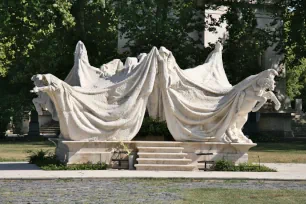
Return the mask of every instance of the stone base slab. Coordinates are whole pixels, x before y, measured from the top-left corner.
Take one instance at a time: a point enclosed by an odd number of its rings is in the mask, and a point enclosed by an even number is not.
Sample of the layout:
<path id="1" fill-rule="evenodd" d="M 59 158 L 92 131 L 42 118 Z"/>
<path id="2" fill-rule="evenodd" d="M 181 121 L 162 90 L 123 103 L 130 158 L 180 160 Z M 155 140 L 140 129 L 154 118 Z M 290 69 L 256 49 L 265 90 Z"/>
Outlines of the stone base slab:
<path id="1" fill-rule="evenodd" d="M 179 142 L 157 141 L 123 141 L 126 147 L 130 149 L 135 155 L 138 151 L 138 147 L 142 148 L 145 147 L 181 147 L 183 148 L 181 153 L 185 153 L 185 159 L 192 161 L 188 164 L 198 166 L 197 161 L 206 160 L 212 160 L 214 161 L 222 159 L 230 160 L 236 163 L 248 162 L 248 155 L 247 153 L 250 148 L 256 146 L 256 144 L 245 144 L 229 143 L 231 144 L 216 142 Z M 120 143 L 120 141 L 64 141 L 59 139 L 55 142 L 57 143 L 56 154 L 61 161 L 70 164 L 77 164 L 90 162 L 93 163 L 104 162 L 111 165 L 111 160 L 114 155 L 114 151 L 124 151 L 124 149 Z M 197 153 L 212 153 L 212 155 L 197 155 Z"/>

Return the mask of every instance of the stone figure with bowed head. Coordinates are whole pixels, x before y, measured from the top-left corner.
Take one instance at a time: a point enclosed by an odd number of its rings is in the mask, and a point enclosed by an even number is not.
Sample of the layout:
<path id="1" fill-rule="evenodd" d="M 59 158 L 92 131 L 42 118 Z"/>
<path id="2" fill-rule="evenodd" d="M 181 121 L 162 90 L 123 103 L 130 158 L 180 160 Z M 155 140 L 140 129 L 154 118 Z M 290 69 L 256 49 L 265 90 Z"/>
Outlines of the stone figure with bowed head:
<path id="1" fill-rule="evenodd" d="M 38 97 L 33 99 L 32 101 L 35 107 L 37 112 L 39 115 L 43 115 L 43 110 L 46 109 L 46 99 L 48 98 L 44 96 L 47 94 L 43 93 L 40 93 L 36 90 L 38 87 L 43 87 L 44 85 L 42 80 L 43 76 L 40 74 L 36 74 L 38 75 L 35 75 L 30 79 L 34 82 L 35 86 L 36 89 L 35 90 L 32 90 L 31 92 L 36 93 Z"/>
<path id="2" fill-rule="evenodd" d="M 266 70 L 259 74 L 258 78 L 251 83 L 248 87 L 241 91 L 238 102 L 236 113 L 232 122 L 227 131 L 227 134 L 232 142 L 237 142 L 242 143 L 244 142 L 249 143 L 253 143 L 243 134 L 242 129 L 248 118 L 248 112 L 255 112 L 259 110 L 267 101 L 269 99 L 275 103 L 275 109 L 277 110 L 280 108 L 281 104 L 276 97 L 272 91 L 275 89 L 275 84 L 274 77 L 278 75 L 277 71 L 272 69 L 268 69 L 270 70 Z"/>
<path id="3" fill-rule="evenodd" d="M 43 110 L 47 110 L 52 114 L 52 118 L 57 121 L 58 121 L 58 119 L 54 105 L 47 94 L 48 93 L 41 92 L 41 90 L 45 89 L 45 88 L 48 83 L 42 74 L 36 74 L 38 75 L 34 75 L 31 79 L 34 83 L 35 86 L 34 89 L 30 92 L 35 93 L 36 93 L 38 97 L 33 99 L 32 101 L 35 107 L 38 114 L 39 115 L 43 115 Z"/>

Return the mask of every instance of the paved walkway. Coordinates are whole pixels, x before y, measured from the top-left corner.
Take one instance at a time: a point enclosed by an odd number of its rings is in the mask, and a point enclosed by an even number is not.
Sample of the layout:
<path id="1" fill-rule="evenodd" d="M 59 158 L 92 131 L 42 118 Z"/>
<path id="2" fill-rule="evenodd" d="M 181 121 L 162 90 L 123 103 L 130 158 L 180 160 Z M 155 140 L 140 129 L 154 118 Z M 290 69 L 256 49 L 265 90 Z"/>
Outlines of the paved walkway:
<path id="1" fill-rule="evenodd" d="M 23 179 L 27 180 L 41 179 L 45 180 L 52 179 L 82 179 L 105 178 L 188 178 L 228 180 L 228 179 L 251 180 L 291 181 L 293 180 L 298 181 L 306 181 L 306 164 L 283 164 L 269 163 L 263 164 L 269 167 L 277 169 L 279 172 L 202 172 L 167 171 L 139 171 L 117 170 L 97 170 L 93 171 L 89 170 L 83 171 L 44 171 L 39 169 L 36 165 L 28 164 L 25 162 L 0 162 L 0 180 L 6 180 Z"/>
<path id="2" fill-rule="evenodd" d="M 104 204 L 166 204 L 209 203 L 213 204 L 254 203 L 275 203 L 289 204 L 305 203 L 306 197 L 305 191 L 306 185 L 306 181 L 273 181 L 251 180 L 216 180 L 194 179 L 138 179 L 104 178 L 102 179 L 73 179 L 41 180 L 0 180 L 0 203 L 37 204 L 71 203 L 78 204 Z"/>

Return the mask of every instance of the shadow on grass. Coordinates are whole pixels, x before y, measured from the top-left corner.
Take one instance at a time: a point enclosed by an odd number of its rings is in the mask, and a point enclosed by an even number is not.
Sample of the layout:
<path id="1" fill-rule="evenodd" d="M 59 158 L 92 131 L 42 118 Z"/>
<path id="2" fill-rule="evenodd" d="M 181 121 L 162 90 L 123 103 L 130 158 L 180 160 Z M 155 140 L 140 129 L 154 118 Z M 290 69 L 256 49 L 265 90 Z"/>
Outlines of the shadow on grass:
<path id="1" fill-rule="evenodd" d="M 306 153 L 306 143 L 300 142 L 291 142 L 289 143 L 257 143 L 257 146 L 250 149 L 251 152 L 288 152 L 301 151 L 305 151 Z"/>
<path id="2" fill-rule="evenodd" d="M 4 140 L 0 140 L 0 145 L 28 145 L 39 146 L 44 145 L 52 147 L 55 145 L 53 143 L 47 140 L 45 141 L 18 141 Z"/>
<path id="3" fill-rule="evenodd" d="M 19 162 L 14 162 L 16 163 L 0 163 L 0 171 L 7 170 L 40 170 L 40 168 L 33 164 L 29 164 L 24 162 L 17 163 Z"/>

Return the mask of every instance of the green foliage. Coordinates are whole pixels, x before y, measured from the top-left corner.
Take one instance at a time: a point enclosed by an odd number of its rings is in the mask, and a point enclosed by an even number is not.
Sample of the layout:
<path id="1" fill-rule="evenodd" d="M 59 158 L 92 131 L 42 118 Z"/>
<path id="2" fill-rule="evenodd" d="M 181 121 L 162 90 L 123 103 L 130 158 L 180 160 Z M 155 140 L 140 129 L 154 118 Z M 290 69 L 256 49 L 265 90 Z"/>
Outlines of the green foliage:
<path id="1" fill-rule="evenodd" d="M 217 171 L 230 171 L 249 172 L 276 172 L 276 170 L 263 165 L 254 164 L 244 163 L 240 163 L 237 165 L 235 165 L 232 161 L 224 160 L 218 160 L 213 167 L 214 170 Z"/>
<path id="2" fill-rule="evenodd" d="M 0 89 L 1 100 L 0 101 L 0 132 L 4 132 L 10 116 L 12 116 L 17 130 L 22 119 L 24 112 L 34 109 L 31 100 L 34 96 L 28 91 L 33 88 L 33 84 L 30 79 L 34 75 L 40 73 L 50 73 L 55 75 L 62 79 L 67 75 L 73 65 L 73 54 L 77 40 L 83 40 L 87 48 L 90 61 L 94 66 L 98 66 L 112 59 L 117 57 L 117 31 L 118 19 L 115 15 L 115 11 L 110 1 L 96 0 L 71 0 L 67 1 L 55 0 L 43 1 L 29 0 L 27 1 L 11 1 L 7 4 L 0 4 L 0 86 L 5 88 Z"/>
<path id="3" fill-rule="evenodd" d="M 285 55 L 285 57 L 283 62 L 285 66 L 286 70 L 286 83 L 287 93 L 290 98 L 293 99 L 298 97 L 303 99 L 303 106 L 306 106 L 306 89 L 305 85 L 306 79 L 306 60 L 305 62 L 306 54 L 306 5 L 304 0 L 294 0 L 290 1 L 277 1 L 274 4 L 274 16 L 278 18 L 282 19 L 282 25 L 279 30 L 278 35 L 280 42 L 278 48 L 281 48 L 280 53 Z"/>
<path id="4" fill-rule="evenodd" d="M 34 151 L 29 151 L 27 152 L 31 155 L 28 156 L 30 165 L 31 164 L 35 164 L 40 167 L 42 166 L 51 165 L 59 165 L 61 164 L 60 161 L 58 161 L 55 154 L 48 151 L 45 151 L 41 149 L 42 150 Z"/>
<path id="5" fill-rule="evenodd" d="M 72 10 L 71 12 L 76 19 L 76 26 L 74 29 L 74 31 L 77 36 L 77 40 L 81 40 L 85 43 L 88 53 L 89 60 L 92 65 L 97 67 L 116 58 L 121 57 L 117 53 L 117 46 L 118 34 L 117 27 L 119 22 L 115 12 L 114 6 L 111 0 L 76 0 L 78 1 L 73 1 Z"/>
<path id="6" fill-rule="evenodd" d="M 74 25 L 74 18 L 69 12 L 71 5 L 69 2 L 56 0 L 42 2 L 31 0 L 29 1 L 16 1 L 6 7 L 0 7 L 0 70 L 1 76 L 0 81 L 1 87 L 7 87 L 0 90 L 1 97 L 0 106 L 0 110 L 6 113 L 2 115 L 3 119 L 0 123 L 6 123 L 9 116 L 14 116 L 14 120 L 20 121 L 25 110 L 29 110 L 31 105 L 31 96 L 29 91 L 32 87 L 30 79 L 33 74 L 40 73 L 54 73 L 59 67 L 63 67 L 62 59 L 69 56 L 67 51 L 65 43 L 68 38 L 63 34 L 69 32 Z"/>
<path id="7" fill-rule="evenodd" d="M 285 63 L 287 71 L 287 91 L 288 95 L 292 98 L 303 95 L 301 91 L 305 92 L 306 72 L 306 22 L 306 3 L 302 0 L 296 0 L 291 2 L 289 0 L 288 4 L 282 5 L 283 11 L 283 15 L 282 17 L 284 21 L 283 36 L 283 47 L 285 55 Z"/>
<path id="8" fill-rule="evenodd" d="M 204 28 L 211 31 L 223 21 L 227 21 L 229 38 L 224 42 L 224 61 L 226 72 L 231 83 L 235 84 L 251 74 L 259 73 L 263 68 L 257 63 L 264 50 L 278 39 L 282 39 L 280 44 L 285 54 L 285 61 L 287 72 L 287 90 L 290 97 L 302 96 L 306 97 L 304 84 L 306 80 L 306 57 L 305 34 L 306 8 L 303 0 L 285 1 L 277 1 L 270 12 L 277 18 L 282 17 L 284 22 L 283 30 L 278 30 L 278 36 L 274 33 L 267 30 L 257 28 L 254 4 L 242 3 L 231 3 L 231 1 L 219 1 L 229 7 L 228 12 L 224 14 L 219 22 L 212 18 L 210 23 L 203 21 L 204 9 L 219 7 L 208 3 L 212 1 L 203 1 L 202 7 L 199 6 L 201 1 L 187 0 L 81 0 L 71 0 L 67 1 L 55 0 L 42 1 L 28 0 L 20 1 L 4 1 L 0 6 L 0 87 L 5 87 L 0 90 L 0 135 L 5 129 L 11 115 L 17 128 L 25 111 L 33 109 L 31 100 L 33 96 L 28 92 L 33 86 L 30 80 L 31 76 L 38 73 L 51 73 L 63 79 L 67 75 L 73 64 L 73 51 L 78 40 L 84 41 L 88 51 L 89 59 L 92 65 L 98 66 L 112 59 L 124 57 L 117 54 L 118 28 L 122 35 L 128 40 L 127 46 L 130 50 L 130 55 L 134 56 L 142 52 L 147 52 L 154 46 L 164 46 L 173 52 L 179 64 L 183 69 L 201 64 L 211 49 L 202 47 L 202 32 Z M 141 129 L 141 135 L 167 127 L 163 125 L 152 126 L 144 125 L 148 130 Z M 271 6 L 262 6 L 266 9 Z"/>
<path id="9" fill-rule="evenodd" d="M 35 164 L 44 170 L 104 170 L 108 167 L 107 166 L 104 162 L 95 164 L 89 163 L 82 164 L 66 165 L 60 162 L 57 158 L 55 154 L 48 151 L 40 150 L 36 151 L 28 151 L 29 155 L 29 163 L 34 164 Z"/>
<path id="10" fill-rule="evenodd" d="M 305 88 L 306 88 L 304 84 L 306 83 L 306 54 L 305 52 L 305 57 L 299 60 L 296 65 L 291 66 L 293 67 L 288 66 L 287 73 L 287 92 L 290 97 L 293 98 L 296 96 L 301 96 L 304 91 L 305 94 Z M 289 61 L 286 62 L 289 64 Z"/>
<path id="11" fill-rule="evenodd" d="M 62 164 L 58 165 L 54 164 L 51 164 L 39 167 L 42 168 L 44 170 L 105 170 L 107 169 L 107 165 L 104 163 L 99 163 L 95 164 L 89 163 L 84 163 L 86 164 L 81 164 L 67 165 L 69 166 Z"/>
<path id="12" fill-rule="evenodd" d="M 128 41 L 126 47 L 128 47 L 132 56 L 138 55 L 143 52 L 148 52 L 154 46 L 158 47 L 163 46 L 172 51 L 178 62 L 178 63 L 183 69 L 195 66 L 203 63 L 209 51 L 204 49 L 202 40 L 202 32 L 204 29 L 203 10 L 195 5 L 195 1 L 191 0 L 148 0 L 144 1 L 140 0 L 118 0 L 116 3 L 120 24 L 119 29 L 123 37 L 129 40 Z M 188 35 L 194 31 L 194 37 Z"/>
<path id="13" fill-rule="evenodd" d="M 238 5 L 231 5 L 226 13 L 222 16 L 220 21 L 222 22 L 227 21 L 227 27 L 228 37 L 224 43 L 224 52 L 223 57 L 225 69 L 229 80 L 232 84 L 237 84 L 242 80 L 250 75 L 260 73 L 263 69 L 259 63 L 261 56 L 265 51 L 275 40 L 273 34 L 267 30 L 262 28 L 258 28 L 257 19 L 255 15 L 256 9 L 251 6 L 242 6 Z"/>
<path id="14" fill-rule="evenodd" d="M 138 135 L 143 136 L 152 136 L 150 135 L 159 136 L 172 137 L 167 127 L 167 125 L 165 121 L 160 122 L 158 119 L 154 119 L 150 117 L 145 117 L 143 121 L 142 125 L 138 133 Z"/>
<path id="15" fill-rule="evenodd" d="M 224 160 L 221 160 L 217 161 L 213 167 L 214 170 L 217 171 L 234 171 L 235 169 L 234 163 L 230 161 Z"/>

